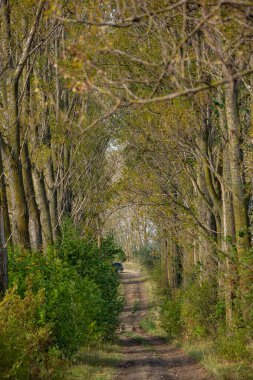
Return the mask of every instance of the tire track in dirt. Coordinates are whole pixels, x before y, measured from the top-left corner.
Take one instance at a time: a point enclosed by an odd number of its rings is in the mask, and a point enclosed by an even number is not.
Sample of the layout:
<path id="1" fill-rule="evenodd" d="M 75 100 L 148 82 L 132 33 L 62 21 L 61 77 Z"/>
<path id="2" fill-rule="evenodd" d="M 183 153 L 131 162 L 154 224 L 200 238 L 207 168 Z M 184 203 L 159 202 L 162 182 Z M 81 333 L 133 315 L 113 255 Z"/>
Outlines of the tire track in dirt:
<path id="1" fill-rule="evenodd" d="M 205 370 L 191 358 L 185 354 L 182 350 L 166 343 L 165 340 L 155 336 L 150 336 L 141 329 L 140 324 L 141 320 L 146 316 L 147 311 L 151 306 L 147 300 L 145 285 L 145 279 L 142 278 L 141 274 L 135 271 L 126 270 L 122 274 L 122 283 L 124 287 L 126 302 L 124 309 L 121 316 L 121 324 L 120 343 L 122 348 L 123 360 L 116 376 L 115 380 L 149 380 L 153 379 L 176 380 L 210 380 L 210 378 Z"/>

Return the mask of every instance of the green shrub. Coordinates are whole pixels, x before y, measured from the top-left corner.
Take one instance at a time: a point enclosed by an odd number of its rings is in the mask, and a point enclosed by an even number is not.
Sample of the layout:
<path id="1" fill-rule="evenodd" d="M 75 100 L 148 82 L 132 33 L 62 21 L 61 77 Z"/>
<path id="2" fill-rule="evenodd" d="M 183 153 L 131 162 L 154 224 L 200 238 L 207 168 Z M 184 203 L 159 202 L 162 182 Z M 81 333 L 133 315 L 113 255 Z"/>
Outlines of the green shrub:
<path id="1" fill-rule="evenodd" d="M 65 355 L 70 356 L 82 346 L 86 346 L 100 339 L 99 327 L 96 321 L 97 315 L 100 311 L 101 296 L 99 290 L 94 282 L 88 278 L 82 279 L 76 275 L 76 280 L 73 276 L 58 279 L 58 283 L 54 280 L 55 287 L 48 288 L 47 295 L 46 315 L 48 320 L 53 323 L 53 329 L 55 338 L 58 345 Z"/>
<path id="2" fill-rule="evenodd" d="M 181 301 L 179 296 L 178 296 L 174 298 L 176 299 L 166 299 L 163 303 L 161 309 L 161 326 L 165 331 L 169 339 L 174 338 L 178 336 L 181 332 L 182 328 L 181 315 Z"/>
<path id="3" fill-rule="evenodd" d="M 234 361 L 238 361 L 252 357 L 247 347 L 247 332 L 243 329 L 238 329 L 232 332 L 227 336 L 224 334 L 218 334 L 215 343 L 215 350 L 219 356 L 225 359 Z"/>
<path id="4" fill-rule="evenodd" d="M 7 378 L 15 380 L 38 379 L 57 379 L 62 363 L 59 358 L 59 352 L 53 342 L 52 330 L 50 324 L 46 324 L 38 317 L 40 309 L 45 301 L 44 292 L 40 291 L 36 296 L 29 290 L 23 299 L 17 294 L 15 288 L 7 293 L 4 299 L 0 304 L 0 369 L 1 379 Z"/>
<path id="5" fill-rule="evenodd" d="M 96 243 L 81 238 L 79 232 L 70 221 L 66 221 L 63 227 L 61 240 L 55 246 L 48 249 L 44 254 L 14 249 L 9 254 L 9 277 L 11 286 L 16 285 L 19 296 L 24 299 L 27 289 L 31 289 L 35 296 L 43 288 L 44 296 L 44 301 L 37 310 L 35 317 L 45 324 L 50 324 L 54 342 L 62 353 L 66 356 L 70 356 L 82 346 L 88 346 L 114 336 L 118 321 L 118 317 L 122 307 L 122 301 L 118 294 L 119 276 L 113 269 L 112 262 L 119 249 L 111 237 L 102 241 L 102 246 L 99 251 Z"/>
<path id="6" fill-rule="evenodd" d="M 147 332 L 151 332 L 155 331 L 156 327 L 157 327 L 156 322 L 156 317 L 155 313 L 150 313 L 150 314 L 145 317 L 145 318 L 141 320 L 140 324 L 141 328 Z"/>
<path id="7" fill-rule="evenodd" d="M 45 300 L 38 311 L 39 318 L 52 325 L 53 335 L 58 346 L 63 353 L 69 356 L 81 346 L 87 344 L 93 340 L 97 340 L 100 333 L 96 323 L 96 318 L 100 311 L 100 305 L 103 301 L 99 290 L 93 280 L 87 277 L 81 277 L 74 268 L 57 256 L 57 252 L 48 250 L 47 255 L 41 255 L 41 253 L 33 253 L 25 252 L 19 253 L 17 250 L 10 255 L 10 281 L 17 286 L 20 296 L 23 297 L 24 293 L 29 285 L 35 295 L 42 288 L 45 294 Z"/>
<path id="8" fill-rule="evenodd" d="M 162 267 L 160 262 L 155 262 L 151 271 L 150 272 L 151 276 L 153 280 L 157 285 L 156 290 L 158 297 L 164 297 L 171 298 L 172 296 L 171 291 L 171 287 L 170 287 L 166 278 L 166 270 L 163 266 Z"/>
<path id="9" fill-rule="evenodd" d="M 192 339 L 201 338 L 211 334 L 216 330 L 217 324 L 220 318 L 221 308 L 217 301 L 217 293 L 216 284 L 207 280 L 201 283 L 194 283 L 184 290 L 182 298 L 181 314 L 181 318 L 186 338 Z"/>
<path id="10" fill-rule="evenodd" d="M 101 297 L 100 304 L 100 309 L 96 319 L 97 326 L 99 326 L 101 335 L 107 339 L 113 337 L 118 323 L 118 317 L 123 305 L 123 300 L 118 296 L 119 277 L 112 265 L 113 260 L 120 254 L 121 250 L 115 243 L 113 237 L 110 236 L 106 239 L 102 240 L 100 249 L 98 249 L 97 244 L 91 241 L 85 240 L 81 240 L 76 230 L 70 225 L 68 220 L 63 228 L 63 236 L 58 249 L 62 258 L 75 268 L 79 275 L 83 278 L 89 278 L 95 283 L 100 292 Z"/>

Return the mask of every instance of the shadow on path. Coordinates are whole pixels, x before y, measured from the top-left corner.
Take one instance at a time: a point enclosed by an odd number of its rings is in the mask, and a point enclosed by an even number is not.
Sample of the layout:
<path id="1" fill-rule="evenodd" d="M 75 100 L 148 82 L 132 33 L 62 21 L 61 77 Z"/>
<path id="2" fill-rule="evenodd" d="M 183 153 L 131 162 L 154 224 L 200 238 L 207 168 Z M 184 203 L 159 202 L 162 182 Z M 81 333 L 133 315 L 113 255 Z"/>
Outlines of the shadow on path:
<path id="1" fill-rule="evenodd" d="M 164 339 L 146 334 L 141 328 L 140 323 L 147 314 L 148 310 L 150 310 L 154 307 L 154 303 L 148 302 L 146 294 L 146 285 L 147 279 L 142 277 L 138 272 L 126 270 L 121 276 L 125 294 L 126 302 L 124 309 L 121 316 L 121 332 L 119 342 L 123 355 L 123 359 L 118 368 L 118 372 L 115 380 L 144 380 L 148 379 L 153 380 L 163 379 L 172 380 L 208 380 L 210 379 L 205 370 L 191 358 L 184 353 L 183 351 L 172 345 L 167 343 Z"/>

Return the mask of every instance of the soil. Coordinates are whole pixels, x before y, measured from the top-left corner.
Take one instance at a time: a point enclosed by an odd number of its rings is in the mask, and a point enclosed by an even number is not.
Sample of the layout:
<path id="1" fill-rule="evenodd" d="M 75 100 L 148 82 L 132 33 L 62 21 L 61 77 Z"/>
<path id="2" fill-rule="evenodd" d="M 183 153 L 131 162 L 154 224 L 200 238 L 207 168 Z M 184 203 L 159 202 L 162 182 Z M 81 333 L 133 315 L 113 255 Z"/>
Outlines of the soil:
<path id="1" fill-rule="evenodd" d="M 152 307 L 147 299 L 145 280 L 139 272 L 126 270 L 122 274 L 122 281 L 124 288 L 126 302 L 124 310 L 121 317 L 121 325 L 120 342 L 122 349 L 123 360 L 118 370 L 115 380 L 145 380 L 149 379 L 184 380 L 210 380 L 209 376 L 203 367 L 174 345 L 168 343 L 160 337 L 149 335 L 141 328 L 140 324 L 147 314 L 147 311 Z"/>

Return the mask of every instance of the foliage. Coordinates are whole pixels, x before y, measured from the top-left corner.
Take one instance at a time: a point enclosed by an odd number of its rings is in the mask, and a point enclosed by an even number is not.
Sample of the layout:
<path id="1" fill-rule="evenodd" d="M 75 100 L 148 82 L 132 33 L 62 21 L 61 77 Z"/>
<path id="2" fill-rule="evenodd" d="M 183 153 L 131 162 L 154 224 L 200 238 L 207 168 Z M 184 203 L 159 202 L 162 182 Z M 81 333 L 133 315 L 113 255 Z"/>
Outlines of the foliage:
<path id="1" fill-rule="evenodd" d="M 169 339 L 179 336 L 182 330 L 181 311 L 181 301 L 179 296 L 178 296 L 174 298 L 176 299 L 165 299 L 161 307 L 161 326 L 165 331 Z"/>
<path id="2" fill-rule="evenodd" d="M 153 244 L 147 243 L 149 244 L 143 245 L 138 249 L 136 249 L 133 251 L 133 255 L 138 262 L 145 267 L 150 270 L 154 267 L 156 263 L 159 258 L 158 254 L 157 256 L 156 248 Z"/>
<path id="3" fill-rule="evenodd" d="M 43 306 L 45 299 L 44 291 L 40 290 L 36 295 L 32 293 L 30 288 L 22 299 L 17 293 L 17 289 L 14 288 L 9 291 L 0 305 L 0 367 L 1 379 L 6 378 L 15 380 L 38 379 L 58 379 L 59 371 L 62 365 L 57 347 L 53 344 L 52 325 L 44 323 L 41 319 L 39 312 Z"/>
<path id="4" fill-rule="evenodd" d="M 30 367 L 36 366 L 38 360 L 39 372 L 43 373 L 45 365 L 50 366 L 50 360 L 55 358 L 53 354 L 57 353 L 61 356 L 71 357 L 81 347 L 87 347 L 113 337 L 118 323 L 118 316 L 122 306 L 122 300 L 118 295 L 119 278 L 117 273 L 113 270 L 112 262 L 119 249 L 115 244 L 112 237 L 104 240 L 100 250 L 92 240 L 88 242 L 80 237 L 80 231 L 76 230 L 70 220 L 64 224 L 62 231 L 62 237 L 54 247 L 48 248 L 46 254 L 21 250 L 14 248 L 9 254 L 9 273 L 10 285 L 17 289 L 10 292 L 4 299 L 0 311 L 2 326 L 1 335 L 6 334 L 6 346 L 2 347 L 2 357 L 6 358 L 6 371 L 20 371 L 20 378 L 25 379 Z M 12 346 L 17 348 L 17 353 L 11 354 Z M 5 332 L 4 327 L 4 317 L 8 321 Z M 19 318 L 19 308 L 21 317 Z M 17 334 L 20 329 L 21 333 Z"/>
<path id="5" fill-rule="evenodd" d="M 10 281 L 16 284 L 21 296 L 23 296 L 27 286 L 31 286 L 32 290 L 36 295 L 43 288 L 45 293 L 45 301 L 41 306 L 39 311 L 40 317 L 45 323 L 49 322 L 52 323 L 53 332 L 56 343 L 65 354 L 69 355 L 77 350 L 80 345 L 87 343 L 92 339 L 95 339 L 99 333 L 95 321 L 96 315 L 99 311 L 99 304 L 101 296 L 98 288 L 91 279 L 79 276 L 75 269 L 59 258 L 56 251 L 48 252 L 47 257 L 39 253 L 20 253 L 17 251 L 11 255 L 10 262 Z"/>
<path id="6" fill-rule="evenodd" d="M 165 298 L 161 307 L 161 323 L 169 338 L 174 338 L 178 336 L 182 333 L 186 339 L 194 340 L 212 335 L 214 334 L 218 327 L 223 325 L 224 315 L 224 307 L 218 300 L 216 288 L 216 284 L 210 280 L 206 280 L 201 282 L 195 281 L 186 288 L 176 292 L 175 291 Z"/>
<path id="7" fill-rule="evenodd" d="M 80 276 L 82 277 L 91 279 L 96 285 L 100 292 L 101 296 L 100 303 L 99 301 L 100 308 L 96 318 L 97 324 L 100 328 L 100 333 L 104 338 L 113 337 L 118 323 L 118 316 L 123 304 L 121 299 L 118 295 L 119 277 L 112 266 L 112 261 L 123 251 L 116 244 L 112 236 L 102 240 L 100 249 L 90 240 L 80 240 L 80 238 L 77 231 L 73 230 L 73 226 L 69 226 L 70 221 L 66 221 L 63 227 L 63 236 L 59 248 L 61 257 L 72 265 Z"/>
<path id="8" fill-rule="evenodd" d="M 160 310 L 160 317 L 161 325 L 170 339 L 179 337 L 180 335 L 189 342 L 203 341 L 203 339 L 213 340 L 212 348 L 213 352 L 212 355 L 231 361 L 249 360 L 252 356 L 249 347 L 250 343 L 248 329 L 238 327 L 238 324 L 233 327 L 229 334 L 226 332 L 224 319 L 225 307 L 218 298 L 216 283 L 207 279 L 201 282 L 195 279 L 186 289 L 175 292 L 168 297 L 165 297 Z"/>
<path id="9" fill-rule="evenodd" d="M 237 329 L 228 335 L 220 333 L 217 337 L 215 344 L 215 348 L 219 356 L 229 360 L 237 361 L 239 360 L 252 358 L 252 355 L 249 350 L 247 346 L 248 344 L 246 336 L 247 336 L 245 329 Z"/>
<path id="10" fill-rule="evenodd" d="M 181 312 L 183 326 L 185 334 L 189 339 L 194 339 L 206 336 L 213 333 L 213 332 L 217 326 L 219 310 L 220 306 L 218 303 L 217 292 L 216 284 L 209 280 L 205 280 L 200 282 L 196 282 L 191 285 L 183 292 Z"/>

